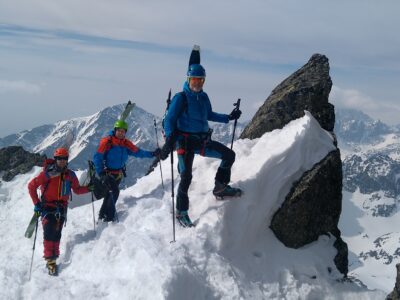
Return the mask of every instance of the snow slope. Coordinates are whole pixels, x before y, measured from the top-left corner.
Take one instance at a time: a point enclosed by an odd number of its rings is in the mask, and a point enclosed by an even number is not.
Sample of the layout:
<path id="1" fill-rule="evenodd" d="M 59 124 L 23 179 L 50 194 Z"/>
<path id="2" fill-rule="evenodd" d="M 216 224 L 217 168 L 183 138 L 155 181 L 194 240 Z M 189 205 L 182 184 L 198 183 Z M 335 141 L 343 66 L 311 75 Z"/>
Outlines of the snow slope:
<path id="1" fill-rule="evenodd" d="M 292 122 L 282 129 L 271 132 L 256 140 L 240 140 L 235 143 L 236 161 L 232 170 L 232 181 L 234 186 L 239 186 L 246 191 L 242 198 L 229 201 L 216 201 L 212 195 L 213 179 L 219 162 L 214 159 L 196 157 L 194 164 L 193 182 L 190 189 L 190 216 L 199 224 L 193 229 L 176 228 L 176 242 L 172 244 L 172 222 L 170 189 L 171 177 L 169 159 L 162 164 L 166 190 L 161 187 L 159 168 L 122 192 L 117 204 L 119 223 L 99 225 L 94 233 L 91 204 L 69 210 L 67 225 L 63 232 L 60 261 L 60 276 L 56 278 L 47 275 L 41 255 L 42 251 L 42 232 L 40 228 L 31 281 L 27 281 L 33 240 L 24 239 L 23 234 L 32 212 L 32 207 L 25 184 L 39 171 L 38 167 L 29 174 L 21 175 L 11 182 L 1 184 L 0 235 L 3 241 L 0 254 L 0 299 L 43 299 L 48 298 L 71 299 L 383 299 L 385 295 L 382 291 L 371 291 L 359 284 L 339 280 L 341 276 L 332 261 L 337 251 L 333 248 L 334 236 L 321 236 L 318 241 L 297 250 L 287 248 L 277 240 L 268 226 L 273 214 L 283 201 L 293 182 L 329 152 L 334 149 L 331 136 L 307 113 L 305 117 Z M 94 207 L 98 213 L 101 202 L 97 201 Z M 81 201 L 80 197 L 75 196 L 73 201 Z M 175 169 L 175 180 L 179 180 Z"/>
<path id="2" fill-rule="evenodd" d="M 349 246 L 349 275 L 357 277 L 365 283 L 368 287 L 381 289 L 388 293 L 393 290 L 395 279 L 396 281 L 396 269 L 395 265 L 400 262 L 400 252 L 399 248 L 400 234 L 400 221 L 398 208 L 394 213 L 386 217 L 378 216 L 374 216 L 371 207 L 375 205 L 368 196 L 372 194 L 363 194 L 358 190 L 353 193 L 343 191 L 343 208 L 339 223 L 339 227 L 342 232 L 342 238 Z M 385 198 L 384 192 L 374 194 L 382 194 L 374 201 L 380 204 L 385 203 L 392 204 L 393 198 Z"/>

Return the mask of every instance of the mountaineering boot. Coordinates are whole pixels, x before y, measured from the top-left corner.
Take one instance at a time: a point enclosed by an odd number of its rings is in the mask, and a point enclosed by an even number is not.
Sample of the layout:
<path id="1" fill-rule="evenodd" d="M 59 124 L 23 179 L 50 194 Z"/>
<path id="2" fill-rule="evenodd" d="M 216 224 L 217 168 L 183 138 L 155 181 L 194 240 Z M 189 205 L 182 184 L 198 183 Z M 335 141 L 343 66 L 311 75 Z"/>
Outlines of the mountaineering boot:
<path id="1" fill-rule="evenodd" d="M 50 258 L 46 258 L 46 266 L 48 270 L 48 274 L 52 276 L 57 276 L 58 274 L 58 267 L 56 263 L 56 259 Z"/>
<path id="2" fill-rule="evenodd" d="M 187 227 L 194 227 L 194 225 L 190 219 L 187 211 L 177 211 L 176 214 L 176 218 L 178 222 L 181 226 L 186 228 Z"/>
<path id="3" fill-rule="evenodd" d="M 215 186 L 213 190 L 213 193 L 215 197 L 219 200 L 222 200 L 226 198 L 240 197 L 242 194 L 242 190 L 238 188 L 234 188 L 227 184 L 224 184 L 217 181 L 215 181 Z"/>

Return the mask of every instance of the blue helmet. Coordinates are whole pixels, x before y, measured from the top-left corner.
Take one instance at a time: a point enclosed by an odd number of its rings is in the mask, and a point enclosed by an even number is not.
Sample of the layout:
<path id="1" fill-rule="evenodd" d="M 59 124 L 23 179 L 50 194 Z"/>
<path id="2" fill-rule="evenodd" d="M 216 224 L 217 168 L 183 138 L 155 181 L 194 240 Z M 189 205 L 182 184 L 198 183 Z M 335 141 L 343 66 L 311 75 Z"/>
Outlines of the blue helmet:
<path id="1" fill-rule="evenodd" d="M 196 77 L 197 78 L 204 78 L 206 77 L 206 73 L 204 68 L 199 64 L 194 64 L 190 65 L 187 73 L 187 77 L 190 78 Z"/>

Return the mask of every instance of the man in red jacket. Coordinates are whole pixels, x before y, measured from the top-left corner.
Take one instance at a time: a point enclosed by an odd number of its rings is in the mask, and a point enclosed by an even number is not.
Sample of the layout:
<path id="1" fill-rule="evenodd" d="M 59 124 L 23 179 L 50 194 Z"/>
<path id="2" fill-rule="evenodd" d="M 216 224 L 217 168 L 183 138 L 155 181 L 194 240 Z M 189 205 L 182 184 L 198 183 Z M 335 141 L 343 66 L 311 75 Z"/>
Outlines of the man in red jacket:
<path id="1" fill-rule="evenodd" d="M 59 247 L 62 229 L 66 216 L 68 204 L 72 189 L 74 193 L 79 194 L 87 193 L 91 190 L 86 186 L 80 186 L 79 182 L 76 175 L 72 170 L 68 169 L 68 158 L 69 154 L 67 149 L 63 148 L 57 148 L 54 153 L 54 160 L 47 160 L 48 165 L 44 167 L 43 171 L 37 176 L 30 181 L 28 185 L 29 193 L 35 206 L 34 211 L 41 215 L 44 239 L 44 257 L 47 263 L 46 265 L 50 275 L 57 275 L 57 269 L 56 260 L 60 253 Z M 40 186 L 41 196 L 39 199 L 37 190 Z"/>

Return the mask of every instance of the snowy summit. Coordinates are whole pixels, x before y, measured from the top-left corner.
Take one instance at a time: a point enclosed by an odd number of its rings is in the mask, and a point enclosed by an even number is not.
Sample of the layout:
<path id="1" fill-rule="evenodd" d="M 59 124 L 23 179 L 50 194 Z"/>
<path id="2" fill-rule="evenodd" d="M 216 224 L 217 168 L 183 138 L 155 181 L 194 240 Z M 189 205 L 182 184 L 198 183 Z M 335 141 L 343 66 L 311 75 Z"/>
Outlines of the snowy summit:
<path id="1" fill-rule="evenodd" d="M 170 161 L 166 160 L 162 164 L 166 190 L 162 190 L 159 167 L 149 175 L 138 180 L 136 184 L 122 191 L 117 206 L 119 223 L 99 224 L 94 232 L 91 205 L 77 206 L 69 211 L 67 223 L 61 245 L 60 274 L 57 278 L 48 276 L 41 257 L 43 244 L 36 243 L 31 281 L 28 279 L 33 240 L 22 236 L 32 212 L 32 205 L 26 186 L 28 181 L 41 171 L 39 167 L 26 174 L 17 176 L 13 181 L 2 184 L 0 194 L 2 205 L 0 221 L 0 232 L 3 242 L 0 258 L 0 299 L 7 299 L 247 299 L 384 299 L 385 293 L 378 291 L 371 291 L 350 281 L 341 281 L 342 275 L 336 268 L 333 259 L 336 253 L 333 236 L 321 236 L 318 241 L 297 250 L 287 248 L 277 239 L 269 228 L 272 216 L 282 203 L 294 180 L 334 149 L 332 136 L 320 127 L 317 121 L 308 112 L 304 117 L 291 122 L 282 129 L 266 133 L 260 138 L 252 140 L 239 140 L 235 142 L 236 161 L 232 170 L 232 185 L 242 188 L 246 193 L 240 198 L 227 201 L 217 201 L 212 194 L 213 180 L 219 161 L 207 158 L 196 158 L 193 168 L 194 178 L 191 188 L 191 216 L 198 226 L 188 229 L 176 227 L 176 242 L 172 244 L 171 185 Z M 97 201 L 94 207 L 97 213 L 102 201 Z M 74 196 L 72 203 L 79 203 L 80 197 Z M 42 233 L 40 228 L 37 235 L 40 242 Z M 179 176 L 175 170 L 174 176 L 177 181 Z"/>

